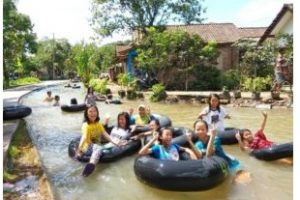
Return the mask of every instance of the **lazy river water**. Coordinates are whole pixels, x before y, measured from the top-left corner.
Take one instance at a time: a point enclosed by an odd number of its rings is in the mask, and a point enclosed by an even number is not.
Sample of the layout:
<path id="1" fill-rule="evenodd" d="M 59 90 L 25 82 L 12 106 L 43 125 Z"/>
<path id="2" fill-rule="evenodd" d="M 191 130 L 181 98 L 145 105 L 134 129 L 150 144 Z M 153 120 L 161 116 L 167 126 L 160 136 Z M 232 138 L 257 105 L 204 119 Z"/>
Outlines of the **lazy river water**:
<path id="1" fill-rule="evenodd" d="M 61 111 L 60 107 L 54 107 L 50 104 L 42 101 L 46 95 L 46 90 L 51 90 L 54 95 L 60 95 L 61 104 L 67 104 L 73 97 L 77 98 L 79 104 L 84 101 L 85 89 L 64 88 L 63 85 L 31 93 L 22 99 L 20 103 L 32 107 L 32 114 L 26 118 L 28 130 L 37 148 L 50 181 L 54 187 L 56 199 L 67 200 L 74 200 L 87 199 L 91 200 L 106 199 L 116 199 L 129 200 L 142 199 L 146 200 L 150 199 L 163 200 L 171 199 L 175 200 L 212 199 L 220 200 L 229 199 L 255 200 L 276 199 L 293 199 L 293 167 L 289 165 L 280 163 L 275 161 L 271 162 L 260 161 L 241 152 L 237 145 L 223 146 L 226 151 L 240 160 L 244 170 L 251 172 L 252 181 L 247 184 L 232 183 L 232 176 L 213 189 L 199 192 L 173 192 L 156 189 L 139 182 L 134 175 L 133 166 L 135 155 L 120 160 L 112 163 L 98 165 L 93 175 L 87 178 L 82 177 L 81 174 L 84 164 L 73 160 L 68 155 L 68 145 L 73 138 L 79 136 L 83 118 L 83 112 L 75 113 L 66 113 Z M 111 116 L 111 123 L 115 123 L 116 115 L 121 111 L 127 111 L 129 107 L 137 108 L 140 103 L 149 105 L 153 113 L 165 114 L 171 118 L 174 126 L 183 126 L 191 128 L 194 120 L 205 104 L 191 104 L 183 103 L 173 104 L 155 103 L 140 100 L 130 101 L 124 100 L 123 105 L 108 105 L 102 102 L 97 103 L 102 121 L 107 113 Z M 269 111 L 269 116 L 265 131 L 268 138 L 279 143 L 293 141 L 293 111 L 289 109 L 274 109 Z M 227 126 L 242 128 L 248 128 L 254 131 L 259 127 L 262 118 L 259 110 L 251 108 L 232 108 L 226 107 L 232 118 L 226 121 Z"/>

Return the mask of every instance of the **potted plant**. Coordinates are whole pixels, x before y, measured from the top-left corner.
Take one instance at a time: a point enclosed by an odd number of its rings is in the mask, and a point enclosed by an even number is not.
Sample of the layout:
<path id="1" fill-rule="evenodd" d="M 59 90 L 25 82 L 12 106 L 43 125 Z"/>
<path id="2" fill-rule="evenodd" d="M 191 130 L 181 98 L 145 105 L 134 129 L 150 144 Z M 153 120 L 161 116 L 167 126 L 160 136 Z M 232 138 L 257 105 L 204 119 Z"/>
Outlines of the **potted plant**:
<path id="1" fill-rule="evenodd" d="M 126 91 L 124 89 L 126 85 L 127 87 L 129 80 L 129 75 L 128 75 L 124 73 L 120 73 L 119 75 L 118 73 L 117 80 L 118 84 L 122 87 L 121 88 L 119 91 L 118 89 L 118 93 L 121 98 L 124 98 L 126 95 Z"/>
<path id="2" fill-rule="evenodd" d="M 253 92 L 252 93 L 252 99 L 256 100 L 260 99 L 260 95 L 261 91 L 265 90 L 267 88 L 269 80 L 268 79 L 270 78 L 266 78 L 266 79 L 262 77 L 258 77 L 254 78 L 246 78 L 243 84 L 243 88 L 247 91 Z"/>

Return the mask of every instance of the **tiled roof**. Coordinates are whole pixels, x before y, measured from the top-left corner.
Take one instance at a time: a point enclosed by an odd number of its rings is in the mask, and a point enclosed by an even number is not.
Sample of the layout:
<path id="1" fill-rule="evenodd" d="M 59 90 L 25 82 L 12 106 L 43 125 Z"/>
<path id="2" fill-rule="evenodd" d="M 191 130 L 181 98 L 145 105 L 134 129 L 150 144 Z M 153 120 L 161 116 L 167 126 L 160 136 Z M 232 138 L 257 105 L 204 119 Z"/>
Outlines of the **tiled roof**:
<path id="1" fill-rule="evenodd" d="M 213 40 L 217 42 L 218 43 L 232 43 L 238 40 L 239 38 L 239 34 L 236 27 L 233 23 L 209 23 L 207 24 L 203 24 L 183 25 L 170 25 L 166 26 L 166 29 L 171 31 L 180 30 L 186 31 L 191 34 L 197 34 L 206 42 L 210 41 L 208 40 Z"/>
<path id="2" fill-rule="evenodd" d="M 126 53 L 132 49 L 132 45 L 117 45 L 116 48 L 117 56 L 124 54 L 128 54 Z"/>
<path id="3" fill-rule="evenodd" d="M 268 27 L 241 27 L 243 28 L 238 28 L 239 34 L 241 39 L 242 38 L 259 38 L 263 35 L 267 28 Z"/>
<path id="4" fill-rule="evenodd" d="M 260 38 L 263 34 L 267 28 L 265 27 L 252 27 L 238 28 L 232 23 L 210 23 L 206 24 L 202 24 L 184 25 L 170 25 L 166 26 L 166 29 L 171 31 L 180 30 L 186 31 L 191 34 L 197 34 L 206 42 L 210 41 L 211 40 L 215 41 L 219 44 L 229 43 L 233 43 L 242 38 Z"/>

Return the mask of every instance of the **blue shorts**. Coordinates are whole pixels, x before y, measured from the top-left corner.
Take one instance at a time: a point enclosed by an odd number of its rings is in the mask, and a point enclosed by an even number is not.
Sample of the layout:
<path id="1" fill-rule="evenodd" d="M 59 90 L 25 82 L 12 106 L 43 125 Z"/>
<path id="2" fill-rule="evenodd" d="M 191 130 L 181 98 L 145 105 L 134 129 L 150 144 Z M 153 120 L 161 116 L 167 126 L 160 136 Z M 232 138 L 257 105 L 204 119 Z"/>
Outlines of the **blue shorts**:
<path id="1" fill-rule="evenodd" d="M 275 75 L 276 82 L 280 85 L 282 85 L 286 80 L 283 74 L 284 73 L 279 72 L 276 72 Z"/>

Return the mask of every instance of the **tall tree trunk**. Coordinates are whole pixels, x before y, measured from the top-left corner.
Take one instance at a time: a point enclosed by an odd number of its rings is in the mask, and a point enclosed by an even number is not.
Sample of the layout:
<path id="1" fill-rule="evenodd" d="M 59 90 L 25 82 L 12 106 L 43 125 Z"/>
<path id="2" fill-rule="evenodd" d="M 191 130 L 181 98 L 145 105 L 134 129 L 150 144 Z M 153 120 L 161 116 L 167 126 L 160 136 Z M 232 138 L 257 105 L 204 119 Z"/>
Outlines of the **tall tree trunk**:
<path id="1" fill-rule="evenodd" d="M 4 80 L 4 88 L 7 87 L 9 87 L 9 70 L 8 70 L 4 60 L 3 61 L 3 66 Z"/>

